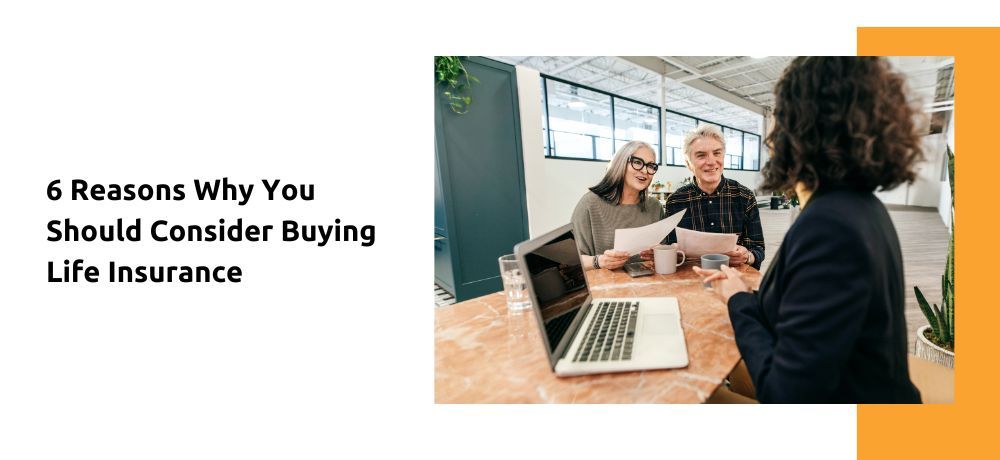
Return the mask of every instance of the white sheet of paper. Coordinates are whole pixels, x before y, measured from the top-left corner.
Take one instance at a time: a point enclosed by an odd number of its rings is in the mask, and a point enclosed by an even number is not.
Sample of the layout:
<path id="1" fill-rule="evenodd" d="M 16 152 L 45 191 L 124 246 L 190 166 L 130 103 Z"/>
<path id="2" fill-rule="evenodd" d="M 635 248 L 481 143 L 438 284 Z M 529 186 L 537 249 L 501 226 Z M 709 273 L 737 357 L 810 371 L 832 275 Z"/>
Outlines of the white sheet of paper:
<path id="1" fill-rule="evenodd" d="M 702 232 L 681 228 L 677 228 L 678 249 L 684 251 L 687 258 L 699 257 L 706 254 L 722 254 L 731 251 L 735 248 L 739 234 L 729 234 Z"/>
<path id="2" fill-rule="evenodd" d="M 619 251 L 625 251 L 632 255 L 637 254 L 658 244 L 673 230 L 674 230 L 686 211 L 686 209 L 653 224 L 641 227 L 628 229 L 615 229 L 614 250 Z"/>

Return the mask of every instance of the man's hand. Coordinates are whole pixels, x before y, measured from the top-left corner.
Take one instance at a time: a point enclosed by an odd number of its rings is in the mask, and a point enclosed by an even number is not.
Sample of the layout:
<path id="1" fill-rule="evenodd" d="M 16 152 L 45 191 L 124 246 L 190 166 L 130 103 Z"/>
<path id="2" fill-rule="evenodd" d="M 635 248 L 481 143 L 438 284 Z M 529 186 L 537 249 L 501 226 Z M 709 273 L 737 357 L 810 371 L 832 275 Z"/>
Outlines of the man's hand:
<path id="1" fill-rule="evenodd" d="M 735 249 L 731 251 L 724 253 L 725 255 L 729 256 L 730 260 L 729 264 L 733 266 L 738 266 L 747 263 L 748 259 L 749 250 L 743 246 L 737 245 Z"/>
<path id="2" fill-rule="evenodd" d="M 606 250 L 603 254 L 596 256 L 599 257 L 598 262 L 601 268 L 612 270 L 622 267 L 630 257 L 628 252 L 624 251 Z"/>
<path id="3" fill-rule="evenodd" d="M 645 261 L 649 261 L 654 259 L 654 255 L 653 250 L 652 248 L 641 251 L 640 254 L 641 258 Z"/>

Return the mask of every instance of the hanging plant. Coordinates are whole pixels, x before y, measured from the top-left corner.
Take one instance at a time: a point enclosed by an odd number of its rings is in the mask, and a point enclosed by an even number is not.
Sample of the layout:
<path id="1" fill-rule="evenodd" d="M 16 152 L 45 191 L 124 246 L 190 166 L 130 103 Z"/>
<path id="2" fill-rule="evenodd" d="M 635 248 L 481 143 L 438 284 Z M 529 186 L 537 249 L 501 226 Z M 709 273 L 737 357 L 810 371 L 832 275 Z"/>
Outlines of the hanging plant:
<path id="1" fill-rule="evenodd" d="M 435 74 L 438 83 L 446 86 L 443 95 L 447 100 L 452 111 L 460 115 L 467 113 L 471 104 L 471 98 L 466 93 L 473 83 L 480 82 L 477 78 L 469 74 L 458 56 L 435 56 Z"/>

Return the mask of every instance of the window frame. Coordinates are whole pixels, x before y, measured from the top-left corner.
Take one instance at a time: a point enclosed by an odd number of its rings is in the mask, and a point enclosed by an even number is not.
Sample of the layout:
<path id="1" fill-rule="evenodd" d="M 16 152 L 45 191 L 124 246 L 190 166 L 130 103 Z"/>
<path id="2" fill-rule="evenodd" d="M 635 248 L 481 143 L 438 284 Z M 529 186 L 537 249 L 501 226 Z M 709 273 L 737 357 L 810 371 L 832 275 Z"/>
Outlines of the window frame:
<path id="1" fill-rule="evenodd" d="M 724 170 L 757 172 L 761 170 L 762 139 L 761 135 L 673 110 L 664 108 L 651 104 L 615 94 L 601 89 L 591 87 L 542 73 L 540 74 L 541 82 L 543 109 L 545 121 L 543 128 L 545 134 L 544 159 L 598 162 L 606 162 L 610 160 L 598 159 L 595 151 L 592 158 L 586 158 L 552 155 L 552 134 L 549 108 L 548 81 L 550 80 L 605 95 L 610 98 L 611 140 L 613 146 L 616 142 L 615 98 L 644 106 L 657 109 L 658 117 L 658 150 L 656 161 L 660 166 L 686 168 L 686 166 L 664 163 L 664 155 L 666 147 L 663 143 L 663 134 L 665 127 L 665 112 L 695 120 L 696 127 L 703 123 L 707 123 L 724 128 L 723 133 L 727 130 L 738 132 L 742 134 L 740 168 L 732 168 L 724 167 Z M 747 136 L 757 137 L 757 169 L 744 169 L 743 166 L 746 162 L 745 142 Z"/>

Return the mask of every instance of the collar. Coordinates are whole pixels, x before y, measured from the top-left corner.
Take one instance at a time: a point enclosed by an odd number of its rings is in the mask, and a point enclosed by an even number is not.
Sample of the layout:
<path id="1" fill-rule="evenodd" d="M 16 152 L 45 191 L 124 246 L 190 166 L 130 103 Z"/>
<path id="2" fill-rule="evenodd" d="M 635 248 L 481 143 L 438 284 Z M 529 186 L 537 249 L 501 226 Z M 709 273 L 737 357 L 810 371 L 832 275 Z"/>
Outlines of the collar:
<path id="1" fill-rule="evenodd" d="M 693 184 L 695 194 L 699 195 L 712 196 L 716 195 L 725 187 L 729 187 L 729 181 L 722 175 L 719 184 L 716 188 L 712 193 L 708 193 L 701 189 L 698 185 L 698 181 L 697 177 L 694 177 Z"/>
<path id="2" fill-rule="evenodd" d="M 813 191 L 811 196 L 807 203 L 801 206 L 801 210 L 804 211 L 808 205 L 809 206 L 813 203 L 819 198 L 833 192 L 840 191 L 849 191 L 850 189 L 846 187 L 842 186 L 827 186 L 825 187 L 821 186 Z"/>

